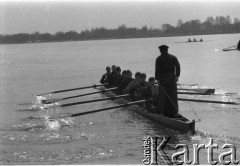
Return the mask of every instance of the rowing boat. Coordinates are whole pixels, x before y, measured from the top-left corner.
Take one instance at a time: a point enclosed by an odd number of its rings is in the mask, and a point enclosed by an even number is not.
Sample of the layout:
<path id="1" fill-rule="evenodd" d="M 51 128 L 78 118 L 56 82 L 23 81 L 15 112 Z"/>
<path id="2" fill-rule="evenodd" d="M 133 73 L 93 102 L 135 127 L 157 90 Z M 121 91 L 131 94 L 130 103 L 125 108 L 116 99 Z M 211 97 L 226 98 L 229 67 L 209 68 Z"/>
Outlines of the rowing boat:
<path id="1" fill-rule="evenodd" d="M 193 120 L 191 121 L 189 120 L 185 117 L 179 114 L 180 115 L 176 118 L 171 118 L 161 115 L 163 114 L 151 113 L 149 112 L 144 108 L 138 105 L 136 108 L 130 109 L 133 111 L 148 119 L 155 121 L 155 122 L 160 123 L 166 126 L 177 130 L 185 133 L 190 132 L 193 134 L 195 134 L 195 121 Z M 117 104 L 121 104 L 128 103 L 129 101 L 125 99 L 117 99 L 113 101 L 117 103 Z M 104 95 L 109 97 L 117 95 L 113 92 L 105 92 Z"/>
<path id="2" fill-rule="evenodd" d="M 205 40 L 203 41 L 186 41 L 174 42 L 177 43 L 198 43 L 201 42 L 199 43 L 205 42 L 209 42 L 213 40 Z"/>

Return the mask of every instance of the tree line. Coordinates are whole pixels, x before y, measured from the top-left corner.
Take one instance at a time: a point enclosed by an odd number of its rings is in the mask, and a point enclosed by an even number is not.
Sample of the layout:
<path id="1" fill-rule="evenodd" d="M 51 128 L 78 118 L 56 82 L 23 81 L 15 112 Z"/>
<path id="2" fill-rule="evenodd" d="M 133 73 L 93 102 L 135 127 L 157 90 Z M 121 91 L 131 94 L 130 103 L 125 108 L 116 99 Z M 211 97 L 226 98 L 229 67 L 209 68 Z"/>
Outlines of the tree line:
<path id="1" fill-rule="evenodd" d="M 213 34 L 236 33 L 240 33 L 240 19 L 237 18 L 231 19 L 230 16 L 218 16 L 215 18 L 211 17 L 207 17 L 207 18 L 203 23 L 198 19 L 188 21 L 184 22 L 180 19 L 178 21 L 176 26 L 172 26 L 171 24 L 162 24 L 161 28 L 157 28 L 147 27 L 146 25 L 141 28 L 134 28 L 128 27 L 124 24 L 120 26 L 116 29 L 107 29 L 103 27 L 99 28 L 95 28 L 90 30 L 85 30 L 79 33 L 75 31 L 62 32 L 58 32 L 54 34 L 46 33 L 33 32 L 32 34 L 22 33 L 10 35 L 0 35 L 0 44 L 21 43 L 51 42 L 64 41 L 77 41 L 86 40 L 109 39 L 134 38 L 151 37 L 173 36 L 192 35 L 200 35 Z"/>

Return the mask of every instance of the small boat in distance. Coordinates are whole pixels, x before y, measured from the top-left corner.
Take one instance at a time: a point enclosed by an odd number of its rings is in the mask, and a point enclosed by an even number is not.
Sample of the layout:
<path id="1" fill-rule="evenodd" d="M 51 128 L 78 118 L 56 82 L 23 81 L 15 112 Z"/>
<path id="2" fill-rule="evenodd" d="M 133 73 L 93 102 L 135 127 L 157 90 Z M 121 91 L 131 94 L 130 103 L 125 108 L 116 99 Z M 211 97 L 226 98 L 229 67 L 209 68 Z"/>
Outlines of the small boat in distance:
<path id="1" fill-rule="evenodd" d="M 213 40 L 204 40 L 201 38 L 200 40 L 196 40 L 195 37 L 192 41 L 190 38 L 186 41 L 180 42 L 174 42 L 177 43 L 191 43 L 204 42 L 208 42 Z"/>

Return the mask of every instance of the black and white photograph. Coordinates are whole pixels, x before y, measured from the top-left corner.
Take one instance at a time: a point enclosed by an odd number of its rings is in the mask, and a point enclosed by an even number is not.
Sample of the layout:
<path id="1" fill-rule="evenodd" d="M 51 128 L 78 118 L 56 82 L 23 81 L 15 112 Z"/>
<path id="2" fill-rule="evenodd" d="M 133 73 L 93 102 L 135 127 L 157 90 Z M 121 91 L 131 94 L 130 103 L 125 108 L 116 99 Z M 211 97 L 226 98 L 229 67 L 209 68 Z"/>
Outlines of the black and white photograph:
<path id="1" fill-rule="evenodd" d="M 240 165 L 240 17 L 240 1 L 236 0 L 0 0 L 0 165 L 230 165 Z"/>

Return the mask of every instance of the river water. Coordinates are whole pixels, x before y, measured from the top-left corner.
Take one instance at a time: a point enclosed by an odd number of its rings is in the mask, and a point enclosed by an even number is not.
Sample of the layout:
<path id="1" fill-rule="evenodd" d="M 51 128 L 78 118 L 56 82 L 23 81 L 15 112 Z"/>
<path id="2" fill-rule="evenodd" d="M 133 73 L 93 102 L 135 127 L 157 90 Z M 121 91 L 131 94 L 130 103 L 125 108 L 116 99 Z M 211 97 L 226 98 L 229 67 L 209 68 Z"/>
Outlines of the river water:
<path id="1" fill-rule="evenodd" d="M 1 93 L 0 108 L 1 119 L 0 124 L 0 164 L 7 164 L 129 164 L 142 164 L 143 148 L 143 143 L 142 139 L 146 136 L 171 136 L 170 142 L 167 146 L 166 151 L 170 155 L 177 151 L 173 147 L 178 143 L 186 144 L 190 147 L 195 143 L 202 143 L 207 144 L 210 138 L 220 146 L 214 152 L 216 158 L 224 151 L 221 147 L 226 143 L 232 144 L 236 147 L 238 160 L 240 157 L 240 109 L 239 105 L 231 105 L 187 102 L 179 101 L 180 113 L 191 119 L 200 120 L 196 125 L 196 135 L 185 134 L 155 123 L 136 114 L 129 109 L 115 109 L 72 118 L 68 117 L 70 114 L 117 105 L 111 101 L 106 101 L 88 104 L 57 108 L 39 109 L 39 104 L 35 94 L 65 89 L 98 84 L 101 76 L 105 71 L 106 66 L 115 64 L 124 69 L 129 69 L 134 73 L 138 71 L 147 73 L 147 77 L 154 76 L 155 59 L 159 54 L 157 47 L 161 44 L 166 44 L 170 46 L 169 52 L 177 56 L 181 65 L 181 74 L 179 83 L 186 84 L 198 84 L 194 87 L 182 86 L 190 88 L 215 88 L 217 95 L 213 96 L 180 96 L 187 98 L 240 102 L 240 73 L 240 51 L 223 52 L 222 49 L 236 44 L 240 38 L 240 34 L 228 34 L 224 35 L 193 36 L 175 37 L 149 38 L 88 41 L 1 45 L 0 46 L 1 62 L 0 60 L 1 82 L 0 89 Z M 92 89 L 87 89 L 56 94 L 44 97 L 53 99 L 96 91 Z M 101 93 L 89 96 L 63 101 L 59 104 L 102 98 Z M 205 42 L 187 43 L 178 43 L 195 37 L 198 41 L 201 37 Z M 207 163 L 207 159 L 205 155 L 200 156 L 201 163 Z M 50 121 L 49 116 L 60 117 Z M 201 153 L 206 155 L 206 150 Z M 160 164 L 165 164 L 161 159 Z M 230 95 L 223 95 L 230 92 Z"/>

